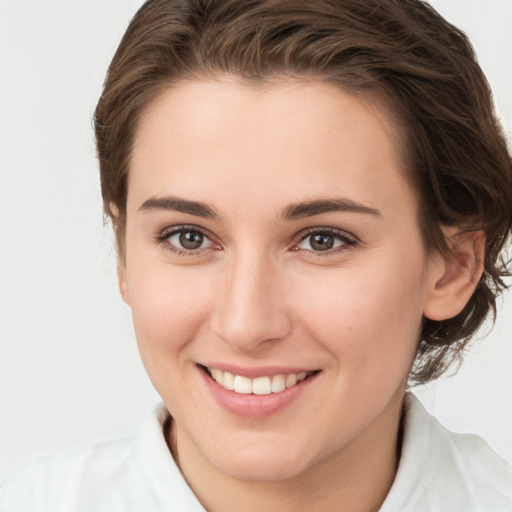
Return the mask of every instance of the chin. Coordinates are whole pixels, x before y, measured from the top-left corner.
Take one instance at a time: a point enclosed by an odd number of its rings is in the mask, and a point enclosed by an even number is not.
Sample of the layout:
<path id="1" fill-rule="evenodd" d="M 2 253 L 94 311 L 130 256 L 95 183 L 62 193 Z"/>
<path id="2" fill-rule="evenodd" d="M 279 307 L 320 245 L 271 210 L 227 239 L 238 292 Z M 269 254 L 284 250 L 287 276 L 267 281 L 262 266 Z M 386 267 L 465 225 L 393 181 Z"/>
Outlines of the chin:
<path id="1" fill-rule="evenodd" d="M 272 460 L 268 461 L 261 460 L 257 461 L 247 460 L 242 461 L 238 460 L 231 462 L 223 460 L 217 467 L 223 473 L 235 479 L 248 482 L 277 482 L 292 479 L 302 473 L 306 469 L 292 462 L 280 461 L 274 460 L 278 457 L 274 456 Z"/>
<path id="2" fill-rule="evenodd" d="M 295 447 L 286 448 L 281 442 L 279 447 L 271 446 L 262 449 L 261 443 L 254 443 L 250 449 L 233 449 L 222 451 L 216 451 L 210 459 L 210 463 L 223 473 L 235 479 L 250 482 L 276 482 L 291 479 L 306 471 L 310 466 L 314 465 L 314 461 L 305 460 L 304 456 L 307 452 L 306 448 L 299 449 Z"/>

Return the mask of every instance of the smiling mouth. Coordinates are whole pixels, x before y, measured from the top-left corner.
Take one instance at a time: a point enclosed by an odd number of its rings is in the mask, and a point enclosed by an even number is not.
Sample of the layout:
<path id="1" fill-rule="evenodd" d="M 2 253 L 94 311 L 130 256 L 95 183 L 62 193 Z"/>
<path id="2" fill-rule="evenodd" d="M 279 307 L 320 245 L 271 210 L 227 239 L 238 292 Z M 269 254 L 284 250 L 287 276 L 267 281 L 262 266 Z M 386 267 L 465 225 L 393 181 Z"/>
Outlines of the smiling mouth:
<path id="1" fill-rule="evenodd" d="M 248 395 L 266 395 L 279 393 L 300 383 L 319 372 L 319 370 L 315 371 L 274 375 L 272 376 L 264 376 L 252 379 L 244 376 L 236 375 L 230 372 L 203 366 L 204 371 L 223 388 L 236 393 Z"/>

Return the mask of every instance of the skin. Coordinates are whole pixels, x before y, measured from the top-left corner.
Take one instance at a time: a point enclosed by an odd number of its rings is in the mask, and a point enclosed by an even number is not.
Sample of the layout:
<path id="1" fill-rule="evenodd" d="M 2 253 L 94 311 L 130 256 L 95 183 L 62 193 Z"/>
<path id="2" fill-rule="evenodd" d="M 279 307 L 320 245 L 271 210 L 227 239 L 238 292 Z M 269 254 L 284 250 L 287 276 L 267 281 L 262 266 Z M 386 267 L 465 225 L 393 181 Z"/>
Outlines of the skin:
<path id="1" fill-rule="evenodd" d="M 418 228 L 416 199 L 405 177 L 397 141 L 386 113 L 326 84 L 280 80 L 260 87 L 228 78 L 185 82 L 170 89 L 146 110 L 139 125 L 130 168 L 127 205 L 126 252 L 119 267 L 120 288 L 125 301 L 130 305 L 141 355 L 149 375 L 174 418 L 169 442 L 182 471 L 207 511 L 296 510 L 326 510 L 377 511 L 392 484 L 398 462 L 397 442 L 405 385 L 412 364 L 423 317 L 448 318 L 462 309 L 474 287 L 468 275 L 478 273 L 473 239 L 457 248 L 462 254 L 456 266 L 438 255 L 426 255 Z M 297 398 L 276 413 L 264 418 L 244 418 L 227 411 L 214 400 L 198 365 L 213 361 L 245 368 L 284 366 L 320 371 Z M 289 216 L 291 205 L 343 199 L 345 208 L 321 212 L 303 207 L 301 215 Z M 207 235 L 198 249 L 179 252 L 180 233 L 198 229 Z M 334 231 L 335 248 L 325 251 L 313 249 L 310 231 Z M 184 213 L 177 199 L 208 204 L 213 216 L 200 209 Z M 345 207 L 349 201 L 372 211 Z"/>

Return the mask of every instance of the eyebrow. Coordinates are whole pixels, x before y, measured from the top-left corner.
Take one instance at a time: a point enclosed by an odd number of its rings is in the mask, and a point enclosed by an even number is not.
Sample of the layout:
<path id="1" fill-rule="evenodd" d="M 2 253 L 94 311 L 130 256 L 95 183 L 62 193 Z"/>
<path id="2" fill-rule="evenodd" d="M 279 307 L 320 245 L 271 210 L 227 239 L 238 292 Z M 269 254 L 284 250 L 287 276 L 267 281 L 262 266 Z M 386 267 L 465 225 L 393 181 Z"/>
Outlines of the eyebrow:
<path id="1" fill-rule="evenodd" d="M 202 202 L 187 200 L 169 196 L 165 197 L 152 197 L 143 202 L 139 209 L 143 211 L 160 210 L 168 210 L 175 211 L 192 215 L 208 219 L 219 220 L 221 215 L 211 206 Z"/>
<path id="2" fill-rule="evenodd" d="M 362 213 L 377 216 L 382 216 L 381 212 L 374 208 L 366 206 L 347 198 L 338 198 L 336 199 L 322 199 L 292 204 L 285 209 L 281 216 L 282 220 L 287 221 L 296 220 L 325 213 L 336 212 Z M 167 210 L 176 211 L 208 219 L 217 220 L 221 219 L 220 214 L 211 206 L 206 203 L 178 198 L 170 196 L 163 197 L 152 197 L 143 202 L 139 209 L 140 211 L 163 210 Z"/>
<path id="3" fill-rule="evenodd" d="M 330 212 L 344 212 L 368 214 L 375 216 L 382 216 L 381 212 L 374 208 L 366 206 L 347 198 L 337 198 L 335 199 L 327 199 L 315 200 L 293 204 L 286 208 L 282 215 L 282 220 L 295 220 Z"/>

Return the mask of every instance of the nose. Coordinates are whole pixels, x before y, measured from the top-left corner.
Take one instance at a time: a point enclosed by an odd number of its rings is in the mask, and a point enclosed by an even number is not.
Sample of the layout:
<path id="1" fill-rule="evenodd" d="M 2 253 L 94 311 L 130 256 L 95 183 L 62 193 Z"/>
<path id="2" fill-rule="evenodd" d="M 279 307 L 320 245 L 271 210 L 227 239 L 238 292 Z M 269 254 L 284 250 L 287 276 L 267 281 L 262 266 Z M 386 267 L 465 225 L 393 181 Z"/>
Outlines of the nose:
<path id="1" fill-rule="evenodd" d="M 220 285 L 215 307 L 211 319 L 211 326 L 214 333 L 236 350 L 245 352 L 261 350 L 270 343 L 278 341 L 287 337 L 291 330 L 291 319 L 286 307 L 286 300 L 284 291 L 281 285 L 284 279 L 279 265 L 267 257 L 257 257 L 251 255 L 237 257 L 226 266 L 226 271 L 219 275 Z"/>

